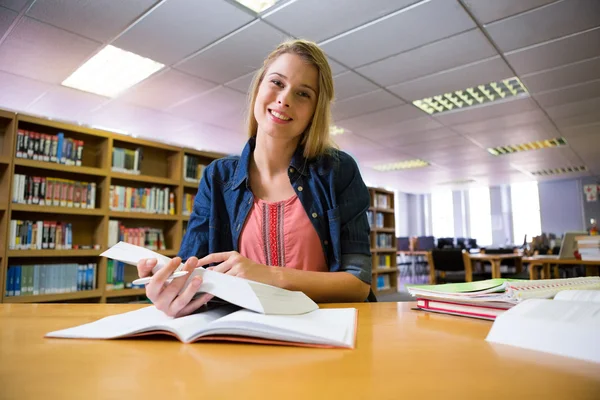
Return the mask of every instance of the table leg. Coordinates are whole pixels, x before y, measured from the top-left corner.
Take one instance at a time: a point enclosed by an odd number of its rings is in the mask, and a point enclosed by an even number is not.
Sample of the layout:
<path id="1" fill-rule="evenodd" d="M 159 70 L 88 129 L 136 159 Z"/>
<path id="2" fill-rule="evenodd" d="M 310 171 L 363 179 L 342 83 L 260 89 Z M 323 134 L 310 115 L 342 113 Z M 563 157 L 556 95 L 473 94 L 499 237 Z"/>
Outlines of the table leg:
<path id="1" fill-rule="evenodd" d="M 586 265 L 586 276 L 599 276 L 599 270 L 598 266 L 592 265 Z"/>
<path id="2" fill-rule="evenodd" d="M 517 274 L 521 273 L 523 269 L 523 265 L 522 258 L 520 257 L 516 258 L 515 257 L 515 262 L 516 272 Z"/>
<path id="3" fill-rule="evenodd" d="M 492 278 L 500 278 L 501 276 L 500 270 L 501 260 L 492 260 Z"/>
<path id="4" fill-rule="evenodd" d="M 550 265 L 549 263 L 545 263 L 543 264 L 542 275 L 542 279 L 550 279 Z"/>
<path id="5" fill-rule="evenodd" d="M 529 266 L 529 279 L 532 280 L 537 280 L 537 269 L 538 265 L 533 263 L 530 263 Z"/>

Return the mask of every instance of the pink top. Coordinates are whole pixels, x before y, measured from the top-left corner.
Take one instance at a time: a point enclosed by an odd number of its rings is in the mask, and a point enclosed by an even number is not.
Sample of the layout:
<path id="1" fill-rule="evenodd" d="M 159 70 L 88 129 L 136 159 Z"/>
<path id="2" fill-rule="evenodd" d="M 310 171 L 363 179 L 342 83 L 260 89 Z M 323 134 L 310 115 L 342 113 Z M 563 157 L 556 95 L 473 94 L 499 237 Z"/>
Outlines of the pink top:
<path id="1" fill-rule="evenodd" d="M 318 235 L 296 194 L 294 196 L 284 201 L 269 203 L 256 198 L 247 218 L 243 229 L 240 235 L 240 254 L 256 262 L 271 266 L 278 266 L 310 271 L 328 272 L 329 271 Z"/>

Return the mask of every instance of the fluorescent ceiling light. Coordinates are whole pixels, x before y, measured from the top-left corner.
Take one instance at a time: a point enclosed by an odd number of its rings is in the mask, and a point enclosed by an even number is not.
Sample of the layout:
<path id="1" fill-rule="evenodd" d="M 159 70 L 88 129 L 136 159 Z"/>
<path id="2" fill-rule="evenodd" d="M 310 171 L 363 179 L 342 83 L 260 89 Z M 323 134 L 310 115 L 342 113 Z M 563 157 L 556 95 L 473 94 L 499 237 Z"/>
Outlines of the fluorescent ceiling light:
<path id="1" fill-rule="evenodd" d="M 449 93 L 442 94 L 427 98 L 413 101 L 413 104 L 430 115 L 458 109 L 462 109 L 481 104 L 493 102 L 521 95 L 527 93 L 527 90 L 521 82 L 519 78 L 513 77 L 497 82 L 488 83 Z"/>
<path id="2" fill-rule="evenodd" d="M 493 148 L 488 148 L 487 151 L 493 155 L 497 156 L 515 153 L 519 152 L 536 150 L 546 148 L 551 148 L 563 146 L 567 145 L 566 139 L 562 138 L 556 138 L 552 139 L 537 141 L 514 145 L 501 146 Z"/>
<path id="3" fill-rule="evenodd" d="M 271 7 L 275 4 L 281 0 L 236 0 L 237 2 L 250 9 L 257 13 L 261 13 Z"/>
<path id="4" fill-rule="evenodd" d="M 461 180 L 448 181 L 446 182 L 438 183 L 438 185 L 458 185 L 474 183 L 477 181 L 474 179 L 463 179 Z"/>
<path id="5" fill-rule="evenodd" d="M 374 166 L 373 169 L 380 171 L 388 171 L 409 169 L 420 168 L 425 167 L 430 165 L 429 163 L 423 160 L 419 159 L 414 159 L 412 160 L 408 160 L 397 162 L 380 165 Z"/>
<path id="6" fill-rule="evenodd" d="M 162 69 L 164 65 L 152 60 L 110 45 L 108 45 L 86 62 L 65 80 L 62 85 L 88 92 L 108 97 L 113 97 L 130 87 L 138 83 L 154 73 Z"/>
<path id="7" fill-rule="evenodd" d="M 572 167 L 553 168 L 549 169 L 545 169 L 537 171 L 531 172 L 532 175 L 537 176 L 549 176 L 572 173 L 583 172 L 587 171 L 587 166 L 574 166 L 576 167 L 570 166 Z"/>
<path id="8" fill-rule="evenodd" d="M 330 135 L 334 136 L 342 134 L 346 132 L 346 131 L 344 128 L 333 125 L 331 125 L 330 128 Z"/>

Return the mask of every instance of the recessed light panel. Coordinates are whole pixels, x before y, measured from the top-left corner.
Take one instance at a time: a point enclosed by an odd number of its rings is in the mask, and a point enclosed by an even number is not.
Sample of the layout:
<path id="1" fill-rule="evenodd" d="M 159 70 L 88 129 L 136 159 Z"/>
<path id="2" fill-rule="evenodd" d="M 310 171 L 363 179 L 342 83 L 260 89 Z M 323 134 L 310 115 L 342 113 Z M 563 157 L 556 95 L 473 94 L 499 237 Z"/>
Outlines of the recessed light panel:
<path id="1" fill-rule="evenodd" d="M 270 8 L 280 0 L 235 0 L 239 3 L 257 13 L 260 13 Z"/>
<path id="2" fill-rule="evenodd" d="M 375 166 L 373 168 L 379 171 L 390 171 L 399 170 L 412 169 L 426 167 L 430 165 L 429 163 L 423 160 L 419 159 L 414 159 L 412 160 L 408 160 Z"/>
<path id="3" fill-rule="evenodd" d="M 520 152 L 536 150 L 547 148 L 552 148 L 559 147 L 567 145 L 566 139 L 562 138 L 555 138 L 552 139 L 537 141 L 513 145 L 509 145 L 496 147 L 487 149 L 489 153 L 496 156 L 505 155 Z"/>
<path id="4" fill-rule="evenodd" d="M 571 166 L 567 167 L 547 169 L 531 172 L 532 175 L 537 176 L 551 176 L 565 174 L 583 172 L 587 171 L 587 166 Z"/>

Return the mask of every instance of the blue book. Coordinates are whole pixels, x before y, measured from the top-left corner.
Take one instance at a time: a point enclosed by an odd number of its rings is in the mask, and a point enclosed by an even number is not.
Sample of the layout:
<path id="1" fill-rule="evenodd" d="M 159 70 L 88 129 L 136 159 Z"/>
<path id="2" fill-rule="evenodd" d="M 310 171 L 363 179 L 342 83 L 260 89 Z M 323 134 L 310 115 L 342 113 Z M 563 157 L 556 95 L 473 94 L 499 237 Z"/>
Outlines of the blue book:
<path id="1" fill-rule="evenodd" d="M 15 270 L 13 266 L 8 268 L 7 279 L 6 288 L 7 296 L 14 296 L 14 274 Z"/>
<path id="2" fill-rule="evenodd" d="M 61 132 L 57 134 L 58 141 L 57 146 L 57 152 L 56 156 L 58 164 L 59 162 L 60 164 L 63 156 L 63 147 L 64 137 L 64 133 Z"/>
<path id="3" fill-rule="evenodd" d="M 16 296 L 20 296 L 21 294 L 21 266 L 14 266 L 13 268 L 15 269 L 14 274 L 14 295 Z"/>

